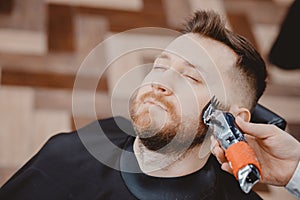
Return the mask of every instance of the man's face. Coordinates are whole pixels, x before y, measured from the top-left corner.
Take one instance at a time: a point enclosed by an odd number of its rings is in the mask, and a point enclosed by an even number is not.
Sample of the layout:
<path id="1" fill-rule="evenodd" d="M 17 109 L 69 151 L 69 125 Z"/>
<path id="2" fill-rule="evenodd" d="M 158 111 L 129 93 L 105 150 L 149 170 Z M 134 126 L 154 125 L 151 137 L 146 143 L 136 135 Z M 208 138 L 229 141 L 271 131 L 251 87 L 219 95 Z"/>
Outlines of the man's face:
<path id="1" fill-rule="evenodd" d="M 186 34 L 174 40 L 169 46 L 156 60 L 151 71 L 145 78 L 142 85 L 131 100 L 130 107 L 130 114 L 137 133 L 142 142 L 148 149 L 164 153 L 168 152 L 179 151 L 193 147 L 203 141 L 206 129 L 202 121 L 202 111 L 213 95 L 223 97 L 222 91 L 225 91 L 226 86 L 229 82 L 225 77 L 219 75 L 227 72 L 235 61 L 235 55 L 229 48 L 222 44 L 207 38 L 200 37 L 194 34 Z M 191 42 L 195 44 L 190 45 L 186 45 Z"/>

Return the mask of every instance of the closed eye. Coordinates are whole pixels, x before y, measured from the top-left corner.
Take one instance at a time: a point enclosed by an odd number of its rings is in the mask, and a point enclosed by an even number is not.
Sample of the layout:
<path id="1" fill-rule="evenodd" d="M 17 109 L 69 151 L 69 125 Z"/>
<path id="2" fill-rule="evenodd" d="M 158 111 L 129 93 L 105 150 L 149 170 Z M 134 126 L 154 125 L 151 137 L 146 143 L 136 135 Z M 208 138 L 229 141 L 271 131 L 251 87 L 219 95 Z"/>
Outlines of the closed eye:
<path id="1" fill-rule="evenodd" d="M 159 64 L 155 64 L 153 68 L 154 70 L 158 70 L 163 71 L 167 70 L 169 68 L 165 65 Z"/>
<path id="2" fill-rule="evenodd" d="M 185 74 L 187 75 L 183 75 L 186 77 L 191 80 L 195 82 L 199 83 L 202 81 L 200 79 L 190 75 Z"/>

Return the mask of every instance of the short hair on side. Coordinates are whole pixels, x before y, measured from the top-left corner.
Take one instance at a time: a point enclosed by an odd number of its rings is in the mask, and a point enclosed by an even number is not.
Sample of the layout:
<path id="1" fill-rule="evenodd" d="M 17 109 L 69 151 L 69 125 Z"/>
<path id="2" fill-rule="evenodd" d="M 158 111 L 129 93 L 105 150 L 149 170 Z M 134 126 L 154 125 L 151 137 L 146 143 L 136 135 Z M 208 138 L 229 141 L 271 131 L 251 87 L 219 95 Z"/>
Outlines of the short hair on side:
<path id="1" fill-rule="evenodd" d="M 240 73 L 244 76 L 243 79 L 245 79 L 247 88 L 243 88 L 253 93 L 249 106 L 251 110 L 256 104 L 259 99 L 262 95 L 265 90 L 266 86 L 266 81 L 267 75 L 266 66 L 264 61 L 260 55 L 251 43 L 245 38 L 231 31 L 225 27 L 225 23 L 221 16 L 215 12 L 208 10 L 209 11 L 199 10 L 201 11 L 196 11 L 190 19 L 188 19 L 184 25 L 183 33 L 194 33 L 202 35 L 210 38 L 220 42 L 226 45 L 234 51 L 237 55 L 236 66 Z"/>

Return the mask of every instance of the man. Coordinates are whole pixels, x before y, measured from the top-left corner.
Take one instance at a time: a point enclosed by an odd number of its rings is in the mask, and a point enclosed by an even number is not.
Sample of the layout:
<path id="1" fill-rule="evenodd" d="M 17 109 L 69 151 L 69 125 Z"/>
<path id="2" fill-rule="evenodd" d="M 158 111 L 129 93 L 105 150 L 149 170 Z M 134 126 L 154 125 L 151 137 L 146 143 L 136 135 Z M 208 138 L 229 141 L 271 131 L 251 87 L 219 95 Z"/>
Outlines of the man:
<path id="1" fill-rule="evenodd" d="M 151 71 L 146 77 L 143 83 L 132 98 L 130 105 L 130 113 L 132 124 L 123 118 L 118 117 L 98 121 L 70 134 L 59 134 L 51 138 L 38 153 L 7 182 L 0 190 L 0 199 L 152 199 L 261 199 L 258 195 L 253 192 L 246 194 L 241 190 L 236 180 L 229 174 L 221 170 L 217 160 L 206 151 L 204 147 L 207 130 L 202 121 L 202 110 L 214 94 L 222 102 L 223 108 L 246 121 L 250 121 L 250 111 L 262 94 L 265 88 L 266 70 L 264 61 L 248 41 L 226 29 L 223 22 L 218 15 L 212 12 L 198 11 L 187 23 L 183 35 L 175 39 L 156 60 Z M 88 152 L 100 146 L 104 150 L 93 156 Z M 96 158 L 100 154 L 107 158 L 106 162 L 99 162 Z M 109 148 L 106 137 L 114 144 L 116 148 Z M 99 124 L 104 135 L 96 131 Z M 125 133 L 136 133 L 136 138 Z M 130 152 L 134 152 L 134 156 L 130 158 Z"/>

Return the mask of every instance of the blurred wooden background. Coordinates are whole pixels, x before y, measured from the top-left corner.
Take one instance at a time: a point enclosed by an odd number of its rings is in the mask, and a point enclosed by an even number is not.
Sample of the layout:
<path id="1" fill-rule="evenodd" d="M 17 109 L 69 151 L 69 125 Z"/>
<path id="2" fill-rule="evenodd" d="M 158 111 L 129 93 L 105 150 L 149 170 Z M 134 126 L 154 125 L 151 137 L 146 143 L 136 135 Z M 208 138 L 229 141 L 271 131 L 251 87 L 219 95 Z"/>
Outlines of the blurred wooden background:
<path id="1" fill-rule="evenodd" d="M 0 186 L 41 147 L 50 136 L 75 129 L 72 113 L 72 90 L 77 71 L 83 60 L 94 47 L 110 35 L 130 29 L 140 27 L 161 27 L 179 30 L 183 22 L 195 9 L 213 9 L 221 13 L 228 21 L 229 26 L 235 31 L 248 38 L 258 49 L 268 62 L 267 56 L 272 45 L 279 32 L 280 26 L 293 0 L 133 0 L 129 1 L 117 0 L 1 0 L 0 5 Z M 300 103 L 300 70 L 286 71 L 268 63 L 269 76 L 269 84 L 266 92 L 260 102 L 262 104 L 284 117 L 288 122 L 287 130 L 300 141 Z M 121 68 L 118 72 L 112 71 L 101 78 L 96 97 L 97 101 L 97 118 L 103 118 L 111 116 L 111 103 L 112 85 L 116 80 L 115 73 L 120 73 Z M 265 199 L 294 199 L 284 189 L 260 184 L 255 188 Z M 130 67 L 133 63 L 137 65 L 147 61 L 152 61 L 154 56 L 153 51 L 145 54 L 136 54 L 122 58 L 120 65 L 125 65 L 123 69 Z M 95 119 L 84 111 L 77 113 L 78 128 Z M 89 90 L 88 82 L 97 78 L 91 74 L 82 78 L 88 83 L 86 87 L 81 88 L 80 102 L 86 102 L 85 92 Z M 152 35 L 142 34 L 138 39 L 147 40 Z M 156 34 L 155 38 L 164 37 Z"/>

